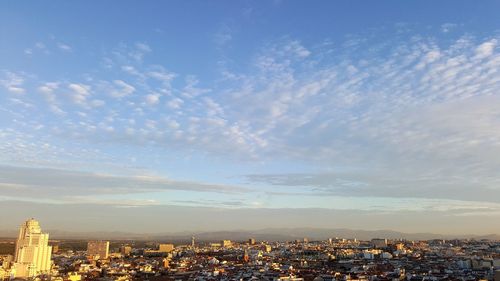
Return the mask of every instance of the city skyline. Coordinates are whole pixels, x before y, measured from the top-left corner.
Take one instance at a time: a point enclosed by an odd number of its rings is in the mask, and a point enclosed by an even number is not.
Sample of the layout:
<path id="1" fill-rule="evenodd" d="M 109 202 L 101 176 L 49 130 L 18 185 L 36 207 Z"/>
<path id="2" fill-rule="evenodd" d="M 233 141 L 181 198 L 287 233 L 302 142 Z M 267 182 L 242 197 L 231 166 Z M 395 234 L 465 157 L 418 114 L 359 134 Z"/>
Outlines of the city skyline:
<path id="1" fill-rule="evenodd" d="M 32 216 L 43 222 L 44 228 L 79 232 L 112 230 L 139 233 L 309 227 L 379 230 L 386 229 L 411 233 L 424 232 L 443 234 L 500 234 L 500 176 L 497 171 L 500 164 L 500 25 L 496 12 L 500 9 L 499 1 L 483 1 L 481 5 L 468 1 L 380 1 L 318 1 L 313 3 L 294 1 L 221 1 L 123 2 L 7 1 L 0 3 L 0 220 L 4 230 L 16 230 L 20 222 Z"/>
<path id="2" fill-rule="evenodd" d="M 196 244 L 194 236 L 190 243 L 186 240 L 166 243 L 151 237 L 146 240 L 136 240 L 130 237 L 124 240 L 48 239 L 48 233 L 42 233 L 39 222 L 32 218 L 22 224 L 13 250 L 12 242 L 7 239 L 0 240 L 0 280 L 48 280 L 61 281 L 106 280 L 126 281 L 139 280 L 173 281 L 186 280 L 204 280 L 325 281 L 348 280 L 357 281 L 380 280 L 473 280 L 500 281 L 500 239 L 434 238 L 413 240 L 400 237 L 388 238 L 348 238 L 344 235 L 332 237 L 331 232 L 322 238 L 305 236 L 268 240 L 262 237 L 249 236 L 230 239 L 222 233 Z"/>

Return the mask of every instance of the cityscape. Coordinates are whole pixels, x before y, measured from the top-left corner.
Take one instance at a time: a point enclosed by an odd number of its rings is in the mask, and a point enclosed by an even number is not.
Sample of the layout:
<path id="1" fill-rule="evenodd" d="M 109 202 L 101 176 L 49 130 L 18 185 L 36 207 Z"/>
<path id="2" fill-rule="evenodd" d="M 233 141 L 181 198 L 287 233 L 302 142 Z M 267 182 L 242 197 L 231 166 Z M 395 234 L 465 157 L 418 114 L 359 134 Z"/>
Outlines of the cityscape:
<path id="1" fill-rule="evenodd" d="M 0 281 L 455 281 L 500 281 L 500 0 L 153 0 L 0 0 Z"/>
<path id="2" fill-rule="evenodd" d="M 0 280 L 68 280 L 72 281 L 87 280 L 254 280 L 283 281 L 368 280 L 500 280 L 500 241 L 468 239 L 449 239 L 417 240 L 375 238 L 365 241 L 354 238 L 342 238 L 336 237 L 318 241 L 310 241 L 307 237 L 291 241 L 257 241 L 254 237 L 244 241 L 221 240 L 217 241 L 198 241 L 192 236 L 190 243 L 178 244 L 151 241 L 59 240 L 49 240 L 49 234 L 43 232 L 38 221 L 32 218 L 22 224 L 15 245 L 15 253 L 1 256 Z"/>

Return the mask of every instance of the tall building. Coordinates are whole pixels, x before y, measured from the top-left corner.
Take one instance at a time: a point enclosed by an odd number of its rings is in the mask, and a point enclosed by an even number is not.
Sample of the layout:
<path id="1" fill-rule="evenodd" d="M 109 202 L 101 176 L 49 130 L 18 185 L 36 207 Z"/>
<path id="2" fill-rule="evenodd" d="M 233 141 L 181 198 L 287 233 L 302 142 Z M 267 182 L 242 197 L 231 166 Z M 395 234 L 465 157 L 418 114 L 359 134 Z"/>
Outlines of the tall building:
<path id="1" fill-rule="evenodd" d="M 51 259 L 52 247 L 48 245 L 49 239 L 49 234 L 45 233 L 42 233 L 39 222 L 31 218 L 21 225 L 18 238 L 17 237 L 15 252 L 14 265 L 15 277 L 24 278 L 30 278 L 38 275 L 50 273 L 51 265 Z"/>
<path id="2" fill-rule="evenodd" d="M 87 257 L 88 255 L 90 259 L 107 259 L 109 254 L 109 241 L 89 241 L 87 245 Z"/>
<path id="3" fill-rule="evenodd" d="M 193 236 L 191 240 L 191 247 L 193 247 L 194 249 L 195 245 L 195 237 Z"/>
<path id="4" fill-rule="evenodd" d="M 132 251 L 132 247 L 127 245 L 125 245 L 120 248 L 120 253 L 124 256 L 128 256 L 130 255 Z"/>
<path id="5" fill-rule="evenodd" d="M 257 241 L 253 238 L 250 238 L 248 241 L 249 245 L 254 245 L 256 242 Z"/>

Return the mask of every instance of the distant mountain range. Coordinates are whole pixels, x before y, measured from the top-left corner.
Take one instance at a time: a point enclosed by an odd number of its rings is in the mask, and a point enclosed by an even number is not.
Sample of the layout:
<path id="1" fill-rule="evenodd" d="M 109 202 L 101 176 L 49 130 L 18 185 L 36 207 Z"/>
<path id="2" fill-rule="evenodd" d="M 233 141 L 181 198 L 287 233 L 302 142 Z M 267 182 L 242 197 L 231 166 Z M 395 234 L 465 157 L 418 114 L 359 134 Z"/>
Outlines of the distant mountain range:
<path id="1" fill-rule="evenodd" d="M 496 234 L 484 235 L 447 235 L 428 233 L 406 233 L 389 230 L 363 230 L 341 229 L 305 228 L 269 228 L 253 231 L 244 230 L 228 231 L 196 232 L 152 233 L 103 232 L 71 232 L 55 230 L 47 230 L 52 239 L 97 239 L 120 240 L 140 240 L 169 241 L 177 243 L 186 243 L 191 241 L 193 235 L 197 241 L 218 241 L 223 239 L 227 239 L 235 241 L 244 241 L 254 237 L 257 241 L 290 241 L 307 237 L 310 241 L 319 240 L 324 240 L 337 237 L 351 239 L 356 238 L 360 240 L 369 240 L 373 238 L 403 239 L 414 240 L 447 239 L 459 239 L 470 238 L 479 239 L 500 240 L 500 235 Z M 0 231 L 0 237 L 13 238 L 17 236 L 17 231 Z"/>

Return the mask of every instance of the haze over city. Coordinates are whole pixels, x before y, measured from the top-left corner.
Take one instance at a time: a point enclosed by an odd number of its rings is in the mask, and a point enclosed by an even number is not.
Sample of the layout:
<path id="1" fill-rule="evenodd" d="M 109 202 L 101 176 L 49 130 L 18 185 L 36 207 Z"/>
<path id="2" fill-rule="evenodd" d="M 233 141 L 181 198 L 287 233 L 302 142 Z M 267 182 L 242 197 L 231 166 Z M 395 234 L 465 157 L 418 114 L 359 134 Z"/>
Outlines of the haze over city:
<path id="1" fill-rule="evenodd" d="M 73 232 L 108 232 L 155 233 L 195 231 L 259 230 L 267 228 L 340 228 L 462 235 L 500 234 L 500 36 L 500 1 L 35 1 L 1 1 L 0 8 L 0 220 L 3 231 L 17 231 L 21 223 L 34 216 L 46 229 Z"/>

